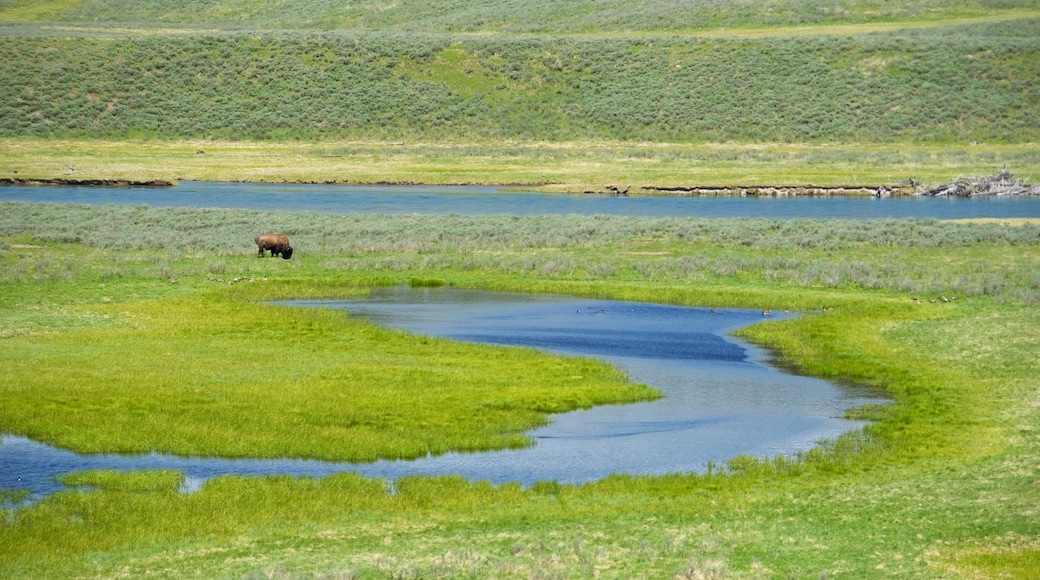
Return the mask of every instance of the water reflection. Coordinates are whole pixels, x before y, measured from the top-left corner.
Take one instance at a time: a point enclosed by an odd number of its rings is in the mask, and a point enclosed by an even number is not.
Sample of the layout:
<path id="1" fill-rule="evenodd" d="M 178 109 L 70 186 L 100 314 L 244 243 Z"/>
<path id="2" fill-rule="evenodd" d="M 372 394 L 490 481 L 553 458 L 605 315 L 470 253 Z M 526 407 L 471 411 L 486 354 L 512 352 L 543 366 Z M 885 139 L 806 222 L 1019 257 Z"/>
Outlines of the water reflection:
<path id="1" fill-rule="evenodd" d="M 664 399 L 648 403 L 598 407 L 554 416 L 551 424 L 530 432 L 536 443 L 532 448 L 488 453 L 453 453 L 411 461 L 381 461 L 363 465 L 299 460 L 231 460 L 164 456 L 79 455 L 18 437 L 4 436 L 0 441 L 0 489 L 31 489 L 39 497 L 62 487 L 52 480 L 55 474 L 88 469 L 177 469 L 187 474 L 186 492 L 196 488 L 206 479 L 223 474 L 291 474 L 321 476 L 346 470 L 391 479 L 413 474 L 458 474 L 470 479 L 530 484 L 543 479 L 575 484 L 600 479 L 613 473 L 658 474 L 704 470 L 709 462 L 722 462 L 738 454 L 769 456 L 808 449 L 818 441 L 860 427 L 863 423 L 840 419 L 846 408 L 877 399 L 875 393 L 782 373 L 766 364 L 763 351 L 727 336 L 732 330 L 763 319 L 760 311 L 692 308 L 538 295 L 498 293 L 452 289 L 377 288 L 369 298 L 346 301 L 297 301 L 290 304 L 344 309 L 382 325 L 427 335 L 497 344 L 529 346 L 566 354 L 601 357 L 625 371 L 633 381 L 648 384 L 664 393 Z"/>
<path id="2" fill-rule="evenodd" d="M 630 405 L 606 406 L 557 415 L 551 424 L 530 433 L 537 443 L 532 448 L 477 455 L 451 454 L 414 463 L 422 472 L 459 473 L 471 478 L 530 483 L 541 479 L 575 483 L 599 479 L 613 473 L 652 474 L 703 470 L 709 462 L 720 462 L 739 454 L 768 456 L 808 449 L 816 442 L 859 427 L 863 424 L 840 418 L 848 407 L 876 400 L 875 394 L 814 379 L 784 374 L 765 363 L 765 352 L 726 335 L 735 329 L 762 319 L 761 311 L 689 308 L 649 304 L 463 290 L 394 288 L 377 290 L 367 300 L 300 302 L 295 303 L 346 309 L 380 324 L 420 334 L 506 345 L 532 346 L 560 353 L 603 358 L 626 372 L 633 381 L 653 386 L 666 396 L 658 401 Z M 774 318 L 790 316 L 779 312 Z"/>
<path id="3" fill-rule="evenodd" d="M 1040 198 L 1024 196 L 977 198 L 948 198 L 901 197 L 897 198 L 845 197 L 736 198 L 732 197 L 614 197 L 602 195 L 558 194 L 502 190 L 494 187 L 470 186 L 370 186 L 181 182 L 177 187 L 156 189 L 52 186 L 40 187 L 0 186 L 0 201 L 21 201 L 61 203 L 233 208 L 340 214 L 533 215 L 614 215 L 659 217 L 737 218 L 741 217 L 847 219 L 913 218 L 953 219 L 975 217 L 1011 218 L 1016 217 L 1040 217 Z"/>

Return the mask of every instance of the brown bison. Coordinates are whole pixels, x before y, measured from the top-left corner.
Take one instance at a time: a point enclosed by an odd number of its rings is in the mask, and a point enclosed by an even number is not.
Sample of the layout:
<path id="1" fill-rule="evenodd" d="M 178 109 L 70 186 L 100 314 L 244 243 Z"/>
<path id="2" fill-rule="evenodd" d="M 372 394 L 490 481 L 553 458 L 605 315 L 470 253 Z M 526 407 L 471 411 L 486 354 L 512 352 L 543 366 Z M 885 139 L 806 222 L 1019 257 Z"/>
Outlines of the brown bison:
<path id="1" fill-rule="evenodd" d="M 259 256 L 263 257 L 266 251 L 270 251 L 272 257 L 279 255 L 284 259 L 290 259 L 294 250 L 289 244 L 287 236 L 282 233 L 265 233 L 257 237 L 255 241 L 258 247 Z"/>

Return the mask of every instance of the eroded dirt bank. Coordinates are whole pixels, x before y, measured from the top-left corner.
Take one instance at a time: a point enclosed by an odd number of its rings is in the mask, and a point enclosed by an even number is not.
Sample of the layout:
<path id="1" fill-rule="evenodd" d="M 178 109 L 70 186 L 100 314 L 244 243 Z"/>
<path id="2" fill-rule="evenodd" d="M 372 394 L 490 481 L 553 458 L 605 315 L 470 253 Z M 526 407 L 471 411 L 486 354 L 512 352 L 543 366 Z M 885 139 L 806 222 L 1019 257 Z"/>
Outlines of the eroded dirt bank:
<path id="1" fill-rule="evenodd" d="M 175 183 L 165 180 L 145 180 L 105 179 L 81 179 L 59 178 L 47 179 L 25 178 L 0 178 L 0 186 L 74 186 L 97 187 L 171 187 Z"/>
<path id="2" fill-rule="evenodd" d="M 615 195 L 656 195 L 740 197 L 758 196 L 769 197 L 804 196 L 878 196 L 915 195 L 915 188 L 908 186 L 761 186 L 660 186 L 647 185 L 635 187 L 607 186 L 602 191 L 590 191 L 586 193 L 603 193 Z"/>

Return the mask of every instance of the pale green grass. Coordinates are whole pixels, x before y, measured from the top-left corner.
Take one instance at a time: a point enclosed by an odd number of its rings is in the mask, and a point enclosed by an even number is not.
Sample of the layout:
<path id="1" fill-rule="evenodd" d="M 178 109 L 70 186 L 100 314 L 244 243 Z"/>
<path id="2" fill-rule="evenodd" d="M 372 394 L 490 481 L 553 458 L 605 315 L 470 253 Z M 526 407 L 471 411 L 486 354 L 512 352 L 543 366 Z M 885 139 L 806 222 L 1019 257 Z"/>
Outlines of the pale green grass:
<path id="1" fill-rule="evenodd" d="M 999 22 L 1040 17 L 1040 10 L 1013 9 L 996 11 L 988 14 L 966 16 L 928 17 L 911 20 L 890 21 L 861 23 L 828 23 L 771 27 L 725 28 L 710 30 L 691 30 L 692 35 L 712 38 L 737 37 L 751 38 L 758 37 L 774 37 L 827 35 L 842 36 L 940 27 Z"/>
<path id="2" fill-rule="evenodd" d="M 1013 226 L 1020 226 L 1028 224 L 1035 224 L 1040 223 L 1040 218 L 965 218 L 967 219 L 955 220 L 966 223 L 995 223 Z"/>
<path id="3" fill-rule="evenodd" d="M 147 452 L 153 450 L 191 456 L 309 457 L 336 460 L 366 461 L 381 458 L 408 458 L 451 451 L 526 446 L 530 441 L 521 432 L 546 422 L 544 414 L 606 403 L 628 402 L 656 396 L 649 389 L 625 385 L 620 374 L 601 363 L 541 355 L 532 351 L 459 345 L 443 340 L 416 340 L 329 312 L 221 302 L 199 295 L 187 299 L 68 308 L 72 315 L 100 316 L 105 323 L 61 333 L 10 337 L 0 358 L 6 402 L 0 416 L 0 429 L 86 452 Z"/>
<path id="4" fill-rule="evenodd" d="M 820 22 L 767 26 L 737 22 L 729 27 L 706 26 L 695 21 L 684 28 L 673 21 L 658 22 L 656 26 L 621 25 L 615 22 L 596 20 L 596 9 L 589 10 L 587 24 L 578 32 L 574 24 L 553 32 L 557 35 L 642 36 L 682 34 L 704 36 L 738 36 L 747 37 L 807 35 L 844 35 L 1004 21 L 1037 17 L 1039 10 L 1016 7 L 993 8 L 959 2 L 938 8 L 922 8 L 899 16 L 881 15 L 877 8 L 892 8 L 878 5 L 857 6 L 853 3 L 835 3 L 829 17 Z M 162 29 L 127 26 L 125 15 L 110 6 L 101 5 L 110 12 L 101 24 L 78 21 L 74 14 L 84 0 L 8 0 L 0 4 L 0 21 L 24 23 L 49 23 L 60 20 L 62 29 L 79 32 L 146 34 Z M 260 28 L 274 24 L 265 16 L 280 3 L 237 0 L 226 6 L 212 3 L 202 8 L 212 27 Z M 314 6 L 315 12 L 329 11 L 329 15 L 321 21 L 324 29 L 349 29 L 359 16 L 370 10 L 374 14 L 386 11 L 415 10 L 414 6 L 395 4 L 369 5 L 354 11 L 354 18 L 338 13 L 327 5 Z M 188 17 L 175 5 L 157 8 L 146 17 L 167 26 L 188 20 L 194 23 L 199 14 L 194 12 Z M 505 15 L 506 21 L 499 22 L 493 17 L 486 17 L 489 22 L 468 24 L 464 27 L 482 34 L 507 33 L 510 16 Z M 292 22 L 279 21 L 280 27 L 297 28 L 313 28 L 315 23 L 307 20 L 307 15 L 295 15 Z M 715 8 L 716 17 L 734 8 L 738 14 L 742 6 L 721 5 Z M 143 24 L 140 14 L 130 18 L 129 24 Z M 450 3 L 442 8 L 446 14 L 454 8 Z M 606 6 L 607 11 L 616 10 L 617 6 Z M 537 11 L 537 3 L 527 9 Z M 784 6 L 770 6 L 775 10 Z"/>
<path id="5" fill-rule="evenodd" d="M 786 144 L 631 144 L 611 142 L 553 143 L 398 143 L 326 142 L 314 143 L 202 141 L 151 141 L 63 140 L 12 138 L 0 140 L 0 176 L 47 179 L 97 179 L 377 183 L 473 184 L 541 186 L 544 190 L 565 192 L 604 191 L 606 185 L 632 186 L 637 194 L 640 187 L 813 185 L 822 186 L 859 186 L 900 185 L 912 178 L 924 183 L 944 183 L 957 176 L 991 174 L 1005 165 L 1018 177 L 1031 181 L 1040 180 L 1040 145 L 970 145 L 854 144 L 832 145 Z"/>
<path id="6" fill-rule="evenodd" d="M 66 10 L 79 4 L 83 0 L 7 0 L 0 5 L 0 21 L 29 22 L 54 20 Z"/>

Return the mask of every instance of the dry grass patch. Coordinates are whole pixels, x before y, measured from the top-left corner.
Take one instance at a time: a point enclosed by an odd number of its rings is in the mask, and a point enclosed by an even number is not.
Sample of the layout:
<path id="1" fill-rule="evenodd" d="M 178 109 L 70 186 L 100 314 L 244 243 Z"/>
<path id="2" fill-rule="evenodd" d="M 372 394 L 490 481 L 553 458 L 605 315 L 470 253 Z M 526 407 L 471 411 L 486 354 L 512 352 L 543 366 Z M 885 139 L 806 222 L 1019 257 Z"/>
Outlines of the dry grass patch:
<path id="1" fill-rule="evenodd" d="M 945 182 L 955 175 L 990 172 L 995 159 L 1012 159 L 1013 170 L 1022 175 L 1040 174 L 1040 167 L 1030 160 L 1039 158 L 1040 144 L 959 146 L 951 145 L 868 144 L 822 145 L 794 144 L 722 144 L 589 142 L 450 142 L 446 143 L 333 141 L 321 142 L 265 142 L 190 140 L 132 140 L 118 141 L 82 139 L 0 138 L 0 176 L 39 179 L 96 179 L 335 183 L 356 184 L 384 183 L 423 184 L 523 185 L 549 192 L 602 192 L 607 184 L 630 185 L 634 193 L 646 187 L 735 186 L 859 186 L 898 185 L 913 176 L 924 183 Z"/>
<path id="2" fill-rule="evenodd" d="M 971 543 L 966 547 L 961 548 L 946 556 L 937 551 L 931 551 L 925 556 L 935 567 L 954 577 L 976 580 L 995 580 L 999 579 L 1022 580 L 1034 580 L 1040 567 L 1040 537 L 1027 537 L 1013 534 L 995 538 L 988 538 Z"/>
<path id="3" fill-rule="evenodd" d="M 1031 224 L 1040 224 L 1040 218 L 964 218 L 966 219 L 948 220 L 963 223 L 996 223 L 1013 227 L 1019 227 Z"/>

